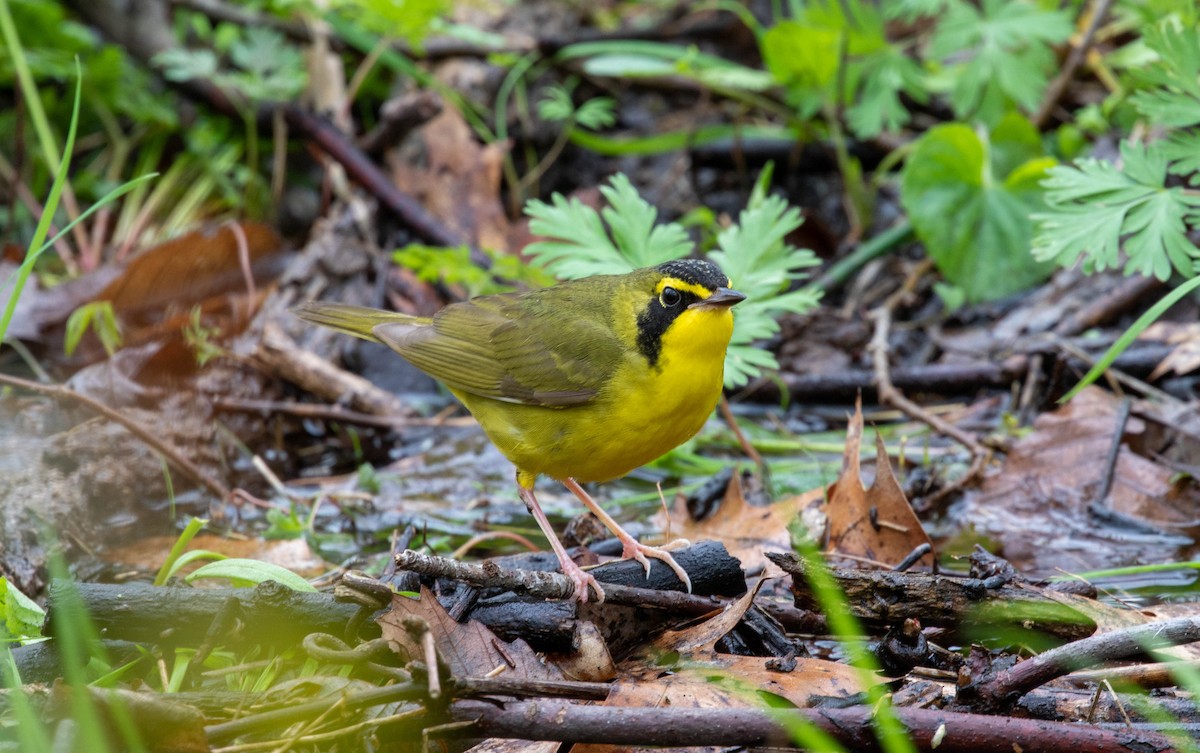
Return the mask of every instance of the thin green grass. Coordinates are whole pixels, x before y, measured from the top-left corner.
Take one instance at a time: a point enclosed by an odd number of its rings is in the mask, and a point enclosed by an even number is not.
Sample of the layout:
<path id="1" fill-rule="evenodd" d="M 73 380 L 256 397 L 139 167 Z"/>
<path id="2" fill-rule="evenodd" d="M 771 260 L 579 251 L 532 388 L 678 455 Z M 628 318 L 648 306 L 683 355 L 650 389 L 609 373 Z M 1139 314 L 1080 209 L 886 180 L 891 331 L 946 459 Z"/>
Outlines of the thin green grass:
<path id="1" fill-rule="evenodd" d="M 805 538 L 797 542 L 798 553 L 805 561 L 805 574 L 832 634 L 843 647 L 853 667 L 857 670 L 860 684 L 865 690 L 867 703 L 873 707 L 876 736 L 884 753 L 915 753 L 916 748 L 905 727 L 893 713 L 888 694 L 881 683 L 879 664 L 860 637 L 865 634 L 858 621 L 852 614 L 846 598 L 829 571 L 815 542 Z M 809 745 L 799 734 L 800 729 L 789 729 L 799 743 Z"/>

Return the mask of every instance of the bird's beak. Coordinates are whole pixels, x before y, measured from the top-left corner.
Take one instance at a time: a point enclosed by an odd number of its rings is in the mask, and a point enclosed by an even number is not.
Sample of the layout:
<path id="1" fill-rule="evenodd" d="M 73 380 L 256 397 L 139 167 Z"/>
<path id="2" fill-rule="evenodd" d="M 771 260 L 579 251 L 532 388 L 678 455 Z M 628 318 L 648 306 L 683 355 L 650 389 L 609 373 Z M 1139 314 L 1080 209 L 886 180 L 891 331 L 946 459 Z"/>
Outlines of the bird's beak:
<path id="1" fill-rule="evenodd" d="M 690 304 L 688 308 L 717 309 L 730 307 L 746 299 L 746 295 L 730 288 L 720 287 L 715 290 L 708 298 Z"/>

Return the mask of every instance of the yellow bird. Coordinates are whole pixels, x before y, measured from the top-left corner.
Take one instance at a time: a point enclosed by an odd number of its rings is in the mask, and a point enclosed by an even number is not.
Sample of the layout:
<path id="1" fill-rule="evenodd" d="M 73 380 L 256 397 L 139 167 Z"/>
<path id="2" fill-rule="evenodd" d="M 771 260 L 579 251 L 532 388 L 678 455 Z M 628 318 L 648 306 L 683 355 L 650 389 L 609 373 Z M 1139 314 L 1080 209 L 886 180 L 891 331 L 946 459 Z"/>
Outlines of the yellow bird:
<path id="1" fill-rule="evenodd" d="M 733 330 L 732 306 L 746 298 L 715 264 L 687 258 L 618 275 L 593 276 L 529 292 L 484 296 L 447 306 L 430 319 L 334 303 L 310 302 L 294 309 L 300 318 L 387 346 L 443 384 L 465 405 L 500 451 L 514 463 L 519 494 L 551 544 L 564 572 L 576 584 L 575 598 L 586 603 L 590 585 L 600 602 L 605 595 L 596 580 L 570 559 L 533 494 L 536 477 L 544 474 L 560 481 L 623 543 L 623 557 L 636 559 L 649 571 L 651 557 L 671 567 L 690 590 L 690 579 L 667 550 L 640 544 L 595 502 L 579 484 L 611 480 L 657 458 L 696 434 L 714 410 L 722 391 L 724 357 Z"/>

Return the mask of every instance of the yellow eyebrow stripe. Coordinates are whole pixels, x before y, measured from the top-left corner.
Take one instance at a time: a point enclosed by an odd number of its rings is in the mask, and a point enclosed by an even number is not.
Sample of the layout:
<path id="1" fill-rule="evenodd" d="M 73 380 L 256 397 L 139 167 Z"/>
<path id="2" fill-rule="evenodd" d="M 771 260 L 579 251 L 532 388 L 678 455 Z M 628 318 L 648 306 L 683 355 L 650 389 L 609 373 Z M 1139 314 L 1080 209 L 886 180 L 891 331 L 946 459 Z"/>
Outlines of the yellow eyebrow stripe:
<path id="1" fill-rule="evenodd" d="M 684 291 L 691 292 L 701 299 L 707 299 L 712 293 L 712 291 L 700 285 L 692 283 L 676 278 L 666 277 L 659 281 L 655 289 L 655 294 L 659 296 L 666 287 L 671 287 L 682 292 Z"/>

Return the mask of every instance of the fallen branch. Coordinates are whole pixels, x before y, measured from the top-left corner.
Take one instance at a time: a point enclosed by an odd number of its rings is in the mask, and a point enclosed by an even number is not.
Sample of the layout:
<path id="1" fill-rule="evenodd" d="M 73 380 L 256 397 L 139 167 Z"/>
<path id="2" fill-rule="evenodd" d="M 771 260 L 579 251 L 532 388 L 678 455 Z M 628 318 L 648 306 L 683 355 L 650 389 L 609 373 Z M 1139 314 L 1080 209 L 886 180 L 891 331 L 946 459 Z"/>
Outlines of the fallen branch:
<path id="1" fill-rule="evenodd" d="M 1047 594 L 1035 586 L 1003 586 L 990 589 L 983 580 L 922 573 L 829 568 L 830 573 L 844 593 L 852 613 L 868 627 L 887 628 L 911 618 L 918 619 L 924 627 L 957 627 L 974 622 L 994 625 L 998 621 L 1019 621 L 1023 628 L 1069 639 L 1085 638 L 1095 632 L 1096 624 L 1089 616 L 1065 603 L 1071 596 L 1064 594 Z M 816 608 L 817 600 L 809 588 L 805 572 L 810 565 L 793 554 L 767 553 L 769 559 L 793 576 L 793 594 L 799 608 Z"/>
<path id="2" fill-rule="evenodd" d="M 428 730 L 429 737 L 480 737 L 636 746 L 793 746 L 793 740 L 786 729 L 811 723 L 851 751 L 877 751 L 881 749 L 873 733 L 873 707 L 771 710 L 750 708 L 695 708 L 665 707 L 643 708 L 588 706 L 558 701 L 521 702 L 499 706 L 480 702 L 464 701 L 451 705 L 452 719 L 472 725 Z M 1017 750 L 1092 753 L 1123 751 L 1163 751 L 1175 749 L 1172 740 L 1158 731 L 969 714 L 919 708 L 892 708 L 917 750 L 944 753 L 1012 753 Z"/>
<path id="3" fill-rule="evenodd" d="M 706 541 L 673 552 L 676 562 L 688 572 L 693 584 L 694 593 L 666 589 L 682 589 L 682 584 L 670 569 L 659 563 L 653 562 L 648 577 L 641 565 L 632 561 L 613 562 L 595 568 L 591 572 L 605 587 L 605 603 L 676 610 L 689 614 L 704 614 L 724 606 L 706 594 L 737 595 L 745 591 L 745 577 L 738 562 L 718 542 Z M 423 575 L 463 581 L 482 588 L 497 588 L 549 599 L 569 599 L 574 592 L 574 583 L 559 572 L 506 568 L 490 561 L 472 564 L 409 550 L 395 555 L 396 570 L 409 570 Z M 630 586 L 631 582 L 644 582 L 646 587 Z"/>

